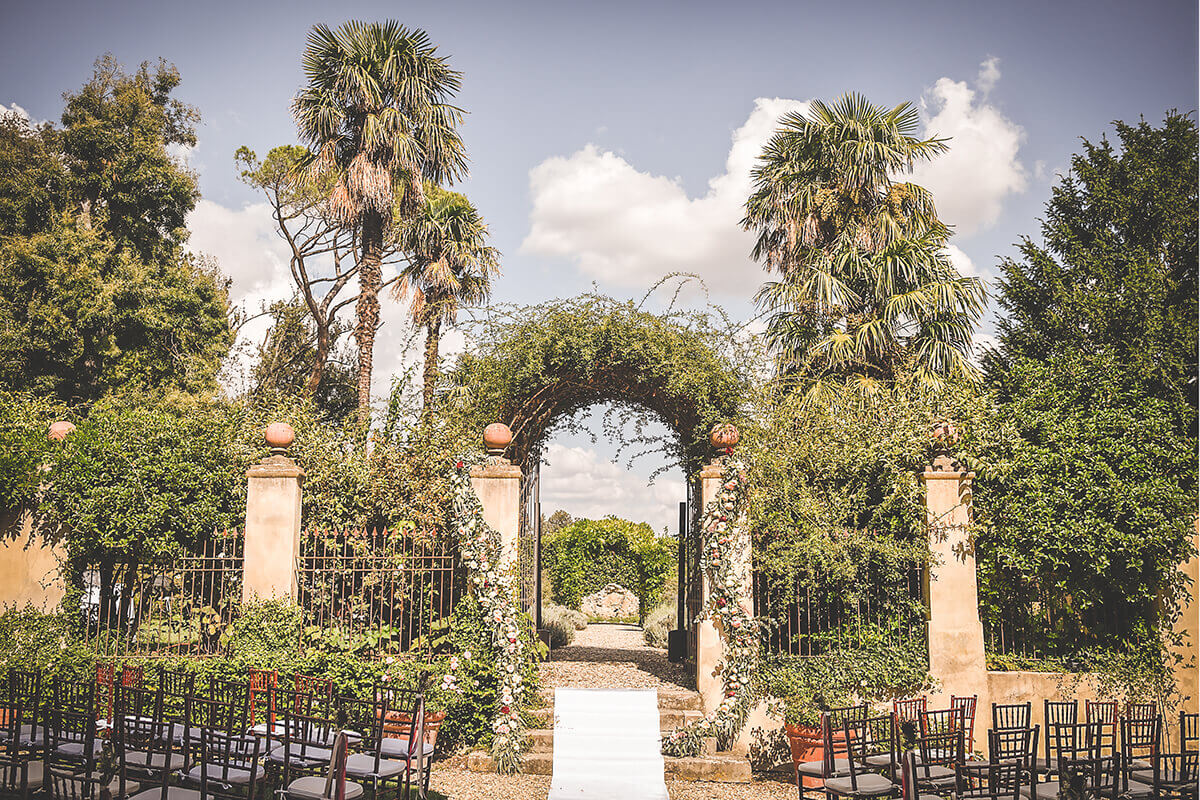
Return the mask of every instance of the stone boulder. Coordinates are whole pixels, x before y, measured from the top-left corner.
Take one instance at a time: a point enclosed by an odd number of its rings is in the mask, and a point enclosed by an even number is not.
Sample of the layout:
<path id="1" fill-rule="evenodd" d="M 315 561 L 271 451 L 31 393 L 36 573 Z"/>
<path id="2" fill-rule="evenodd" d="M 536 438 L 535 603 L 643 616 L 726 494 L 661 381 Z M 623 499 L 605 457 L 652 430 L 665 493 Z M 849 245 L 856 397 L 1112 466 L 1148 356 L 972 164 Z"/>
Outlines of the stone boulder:
<path id="1" fill-rule="evenodd" d="M 639 601 L 635 593 L 615 583 L 610 583 L 595 593 L 584 597 L 581 601 L 581 611 L 592 618 L 624 618 L 637 617 L 639 612 Z"/>

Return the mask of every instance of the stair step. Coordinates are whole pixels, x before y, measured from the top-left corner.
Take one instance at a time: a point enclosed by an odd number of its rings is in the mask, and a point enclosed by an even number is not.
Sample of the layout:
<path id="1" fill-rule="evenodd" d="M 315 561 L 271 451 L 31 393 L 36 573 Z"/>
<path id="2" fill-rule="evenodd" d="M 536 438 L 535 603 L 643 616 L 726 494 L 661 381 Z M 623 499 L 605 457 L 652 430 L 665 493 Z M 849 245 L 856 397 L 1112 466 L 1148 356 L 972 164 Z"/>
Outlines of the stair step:
<path id="1" fill-rule="evenodd" d="M 659 709 L 686 710 L 703 711 L 702 698 L 698 692 L 682 689 L 659 688 L 657 692 Z M 544 706 L 552 708 L 554 704 L 554 688 L 541 688 L 538 695 Z"/>
<path id="2" fill-rule="evenodd" d="M 718 754 L 706 756 L 677 758 L 664 757 L 665 775 L 676 780 L 705 781 L 731 783 L 749 783 L 751 779 L 751 768 L 747 758 L 730 754 Z M 522 770 L 524 774 L 549 775 L 553 774 L 553 754 L 535 751 L 522 755 Z M 490 754 L 483 751 L 473 751 L 467 757 L 467 769 L 474 772 L 493 772 L 495 768 Z"/>
<path id="3" fill-rule="evenodd" d="M 683 709 L 660 708 L 660 731 L 670 731 L 701 719 L 703 715 L 699 710 Z M 536 723 L 547 729 L 554 727 L 554 712 L 552 706 L 530 710 L 530 714 Z"/>

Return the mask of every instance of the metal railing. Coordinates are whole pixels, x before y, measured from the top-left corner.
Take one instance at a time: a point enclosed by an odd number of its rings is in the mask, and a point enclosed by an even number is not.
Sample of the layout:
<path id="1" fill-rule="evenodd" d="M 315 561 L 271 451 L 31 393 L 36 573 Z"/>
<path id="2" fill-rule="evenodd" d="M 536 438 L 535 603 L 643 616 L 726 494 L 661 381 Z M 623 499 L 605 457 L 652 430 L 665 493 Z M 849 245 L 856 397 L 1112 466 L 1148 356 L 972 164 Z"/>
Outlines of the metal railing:
<path id="1" fill-rule="evenodd" d="M 441 539 L 405 528 L 364 531 L 310 531 L 303 533 L 297 574 L 298 602 L 303 612 L 304 626 L 302 646 L 315 646 L 373 657 L 430 648 L 447 632 L 453 607 L 461 595 L 462 582 L 454 547 Z"/>
<path id="2" fill-rule="evenodd" d="M 78 610 L 86 644 L 99 655 L 109 657 L 132 655 L 213 655 L 222 651 L 242 593 L 243 538 L 239 531 L 217 532 L 202 544 L 199 551 L 148 563 L 96 564 L 84 570 Z"/>

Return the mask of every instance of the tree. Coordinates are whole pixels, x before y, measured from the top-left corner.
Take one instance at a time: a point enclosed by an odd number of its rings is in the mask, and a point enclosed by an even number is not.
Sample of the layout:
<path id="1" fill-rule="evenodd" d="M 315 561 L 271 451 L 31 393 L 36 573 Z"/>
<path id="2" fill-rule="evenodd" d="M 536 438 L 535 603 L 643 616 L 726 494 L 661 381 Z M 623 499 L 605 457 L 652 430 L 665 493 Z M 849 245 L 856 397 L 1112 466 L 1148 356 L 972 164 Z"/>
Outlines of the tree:
<path id="1" fill-rule="evenodd" d="M 993 376 L 1007 371 L 1010 360 L 1022 357 L 1041 360 L 1063 353 L 1109 353 L 1128 370 L 1148 381 L 1147 389 L 1160 398 L 1197 408 L 1196 361 L 1198 272 L 1197 125 L 1191 117 L 1169 111 L 1161 128 L 1115 122 L 1120 151 L 1103 135 L 1098 145 L 1084 140 L 1082 153 L 1072 157 L 1072 171 L 1053 188 L 1042 227 L 1044 247 L 1025 237 L 1020 246 L 1020 259 L 1002 259 L 998 303 L 1009 313 L 999 324 L 1000 348 L 984 359 Z"/>
<path id="2" fill-rule="evenodd" d="M 1176 566 L 1194 553 L 1188 536 L 1195 517 L 1197 485 L 1197 130 L 1194 120 L 1170 111 L 1161 128 L 1115 122 L 1120 145 L 1084 141 L 1070 172 L 1053 188 L 1042 227 L 1043 247 L 1025 237 L 1018 258 L 1002 259 L 999 302 L 1010 314 L 1000 322 L 1000 347 L 985 354 L 986 377 L 1016 438 L 1012 447 L 985 455 L 975 496 L 986 524 L 978 543 L 985 615 L 1025 626 L 1042 646 L 1053 648 L 1159 646 L 1185 590 Z M 1029 600 L 1042 604 L 1032 620 Z"/>
<path id="3" fill-rule="evenodd" d="M 486 301 L 490 293 L 490 277 L 499 272 L 498 250 L 486 244 L 488 232 L 480 214 L 465 196 L 429 184 L 425 188 L 425 199 L 420 210 L 404 223 L 399 234 L 399 247 L 410 256 L 410 264 L 401 271 L 397 294 L 411 297 L 410 315 L 415 325 L 426 327 L 423 384 L 423 403 L 426 410 L 431 407 L 438 374 L 439 345 L 442 326 L 456 321 L 459 305 L 477 305 Z"/>
<path id="4" fill-rule="evenodd" d="M 944 140 L 916 138 L 918 111 L 908 102 L 886 110 L 853 93 L 830 105 L 814 100 L 807 113 L 789 113 L 763 152 L 753 174 L 754 190 L 747 202 L 743 226 L 758 233 L 753 257 L 781 274 L 781 280 L 764 283 L 755 300 L 771 314 L 766 335 L 782 373 L 809 385 L 810 394 L 824 391 L 826 379 L 849 378 L 868 391 L 909 367 L 925 387 L 939 387 L 948 378 L 973 379 L 977 374 L 969 359 L 972 328 L 982 311 L 984 292 L 978 279 L 961 277 L 950 263 L 945 249 L 950 231 L 937 218 L 932 196 L 923 187 L 891 178 L 946 150 Z"/>
<path id="5" fill-rule="evenodd" d="M 123 246 L 132 247 L 141 259 L 149 261 L 172 257 L 175 248 L 187 239 L 185 220 L 199 198 L 195 175 L 180 165 L 168 148 L 175 146 L 194 146 L 198 111 L 170 97 L 180 81 L 178 70 L 161 59 L 153 73 L 146 62 L 131 76 L 109 54 L 97 60 L 92 79 L 77 93 L 65 93 L 66 107 L 62 116 L 62 149 L 70 174 L 71 192 L 77 204 L 82 227 L 97 225 Z"/>
<path id="6" fill-rule="evenodd" d="M 68 176 L 61 155 L 59 132 L 47 123 L 35 128 L 23 117 L 14 112 L 0 113 L 0 235 L 29 235 L 50 228 L 64 209 Z"/>
<path id="7" fill-rule="evenodd" d="M 461 86 L 461 74 L 451 69 L 423 30 L 407 28 L 393 21 L 369 24 L 351 20 L 335 30 L 319 24 L 310 31 L 302 64 L 308 83 L 296 96 L 292 107 L 301 138 L 310 148 L 307 162 L 315 176 L 333 176 L 328 208 L 341 220 L 358 228 L 362 248 L 355 334 L 359 353 L 358 402 L 361 421 L 369 419 L 374 340 L 379 321 L 379 306 L 385 238 L 396 207 L 404 218 L 420 209 L 423 180 L 440 183 L 466 174 L 465 148 L 456 128 L 464 113 L 448 102 Z"/>

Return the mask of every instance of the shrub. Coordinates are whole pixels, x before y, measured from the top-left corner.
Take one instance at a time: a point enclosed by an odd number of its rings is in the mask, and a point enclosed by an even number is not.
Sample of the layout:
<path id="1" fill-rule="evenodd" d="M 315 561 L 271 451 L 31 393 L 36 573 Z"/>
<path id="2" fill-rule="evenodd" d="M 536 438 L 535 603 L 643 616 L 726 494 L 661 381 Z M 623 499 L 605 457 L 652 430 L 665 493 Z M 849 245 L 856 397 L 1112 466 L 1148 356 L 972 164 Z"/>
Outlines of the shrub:
<path id="1" fill-rule="evenodd" d="M 580 613 L 554 604 L 550 604 L 542 608 L 542 629 L 549 633 L 550 643 L 551 648 L 563 647 L 570 644 L 574 639 L 577 628 L 575 619 L 572 614 L 584 617 L 584 627 L 586 627 L 586 617 Z"/>
<path id="2" fill-rule="evenodd" d="M 658 606 L 645 616 L 643 627 L 645 640 L 649 646 L 666 649 L 668 640 L 668 632 L 673 629 L 676 615 L 676 609 L 674 604 L 663 604 Z"/>
<path id="3" fill-rule="evenodd" d="M 669 577 L 673 575 L 675 567 L 676 542 L 672 539 L 656 536 L 648 524 L 610 518 L 602 520 L 578 520 L 543 540 L 543 561 L 549 573 L 553 595 L 559 603 L 577 609 L 583 597 L 602 588 L 611 581 L 634 591 L 639 598 L 639 615 L 644 618 L 647 609 L 653 608 L 660 600 Z"/>

